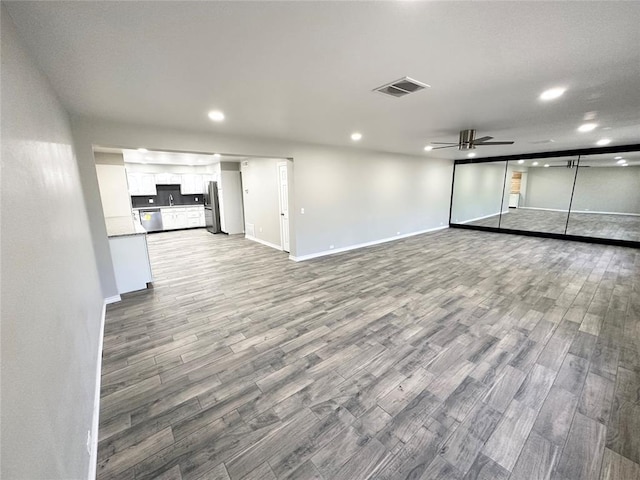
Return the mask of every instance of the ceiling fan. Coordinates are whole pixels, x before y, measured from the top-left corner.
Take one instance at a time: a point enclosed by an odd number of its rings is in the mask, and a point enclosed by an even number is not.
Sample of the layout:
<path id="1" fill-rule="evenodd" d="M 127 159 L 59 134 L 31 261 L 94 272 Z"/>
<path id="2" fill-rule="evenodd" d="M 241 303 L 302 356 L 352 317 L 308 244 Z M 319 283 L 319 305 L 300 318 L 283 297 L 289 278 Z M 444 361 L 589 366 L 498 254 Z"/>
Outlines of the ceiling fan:
<path id="1" fill-rule="evenodd" d="M 552 165 L 548 165 L 549 167 L 554 168 L 566 168 L 570 169 L 578 166 L 578 160 L 574 159 L 569 159 L 571 160 L 566 160 L 566 164 Z M 591 167 L 588 165 L 580 165 L 580 168 L 586 168 Z"/>
<path id="2" fill-rule="evenodd" d="M 447 146 L 435 147 L 432 149 L 438 149 L 458 147 L 461 150 L 467 150 L 474 149 L 478 146 L 491 145 L 510 145 L 514 143 L 514 141 L 508 141 L 490 142 L 495 137 L 487 136 L 475 139 L 476 130 L 472 129 L 460 131 L 458 143 L 444 142 L 430 142 L 434 145 L 445 145 Z"/>

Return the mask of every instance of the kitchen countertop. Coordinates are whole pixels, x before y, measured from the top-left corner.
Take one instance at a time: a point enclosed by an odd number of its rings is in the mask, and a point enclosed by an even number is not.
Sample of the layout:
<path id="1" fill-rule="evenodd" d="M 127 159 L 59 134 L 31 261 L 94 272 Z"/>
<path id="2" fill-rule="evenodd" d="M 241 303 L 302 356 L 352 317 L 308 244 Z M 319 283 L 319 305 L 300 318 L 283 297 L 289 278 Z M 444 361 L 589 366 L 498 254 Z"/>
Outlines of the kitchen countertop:
<path id="1" fill-rule="evenodd" d="M 117 217 L 106 217 L 105 220 L 108 237 L 115 237 L 137 235 L 144 235 L 147 233 L 140 223 L 135 222 L 131 216 L 119 216 Z"/>
<path id="2" fill-rule="evenodd" d="M 164 206 L 152 204 L 149 204 L 149 206 L 141 207 L 135 207 L 131 209 L 134 211 L 153 209 L 159 209 L 180 208 L 204 207 L 204 204 L 200 204 L 180 205 Z"/>

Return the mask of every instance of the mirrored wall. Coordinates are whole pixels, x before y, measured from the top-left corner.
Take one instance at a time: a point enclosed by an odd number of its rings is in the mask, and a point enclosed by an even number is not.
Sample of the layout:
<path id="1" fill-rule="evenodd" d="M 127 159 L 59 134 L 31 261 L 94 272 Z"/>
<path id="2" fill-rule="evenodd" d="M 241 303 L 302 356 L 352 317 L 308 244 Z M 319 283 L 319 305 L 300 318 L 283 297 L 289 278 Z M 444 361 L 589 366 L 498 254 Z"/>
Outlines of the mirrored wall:
<path id="1" fill-rule="evenodd" d="M 628 150 L 621 152 L 613 151 L 613 148 L 580 150 L 569 152 L 551 152 L 547 154 L 534 154 L 486 159 L 456 161 L 455 165 L 450 222 L 451 226 L 496 230 L 512 233 L 539 234 L 546 236 L 560 236 L 576 239 L 610 240 L 614 243 L 640 247 L 640 150 L 629 151 L 629 147 L 618 147 Z"/>

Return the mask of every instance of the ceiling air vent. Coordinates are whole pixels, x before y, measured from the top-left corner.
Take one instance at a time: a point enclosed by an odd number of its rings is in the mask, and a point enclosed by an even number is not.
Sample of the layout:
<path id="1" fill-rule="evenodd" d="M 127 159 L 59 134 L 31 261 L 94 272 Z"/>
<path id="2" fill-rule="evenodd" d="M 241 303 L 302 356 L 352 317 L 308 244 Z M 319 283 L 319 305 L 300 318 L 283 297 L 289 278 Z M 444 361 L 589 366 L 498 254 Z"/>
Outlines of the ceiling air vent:
<path id="1" fill-rule="evenodd" d="M 431 87 L 428 85 L 408 77 L 404 77 L 400 79 L 384 85 L 373 90 L 377 92 L 395 97 L 401 97 L 421 90 L 427 88 Z"/>

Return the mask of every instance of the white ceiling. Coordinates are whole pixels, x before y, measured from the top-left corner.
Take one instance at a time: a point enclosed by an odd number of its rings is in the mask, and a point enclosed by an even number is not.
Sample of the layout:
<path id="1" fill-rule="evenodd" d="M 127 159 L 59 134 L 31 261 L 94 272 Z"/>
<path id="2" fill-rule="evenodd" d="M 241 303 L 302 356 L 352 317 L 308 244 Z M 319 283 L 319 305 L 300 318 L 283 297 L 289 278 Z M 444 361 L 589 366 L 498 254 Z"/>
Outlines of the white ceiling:
<path id="1" fill-rule="evenodd" d="M 364 135 L 357 147 L 445 158 L 465 158 L 465 153 L 453 148 L 424 153 L 423 148 L 429 141 L 457 141 L 459 129 L 476 128 L 478 136 L 491 135 L 497 140 L 516 140 L 513 146 L 477 148 L 478 157 L 593 146 L 600 137 L 612 138 L 612 145 L 640 142 L 640 2 L 151 2 L 4 2 L 27 44 L 68 109 L 75 114 L 184 129 L 300 140 L 335 145 L 353 145 L 349 135 L 356 130 Z M 407 75 L 432 87 L 403 98 L 386 97 L 370 90 Z M 537 95 L 555 85 L 567 87 L 566 95 L 555 101 L 542 103 Z M 594 111 L 598 129 L 587 134 L 575 131 L 587 113 Z M 206 117 L 210 109 L 224 110 L 226 121 L 214 124 Z M 552 139 L 554 144 L 534 143 Z"/>

